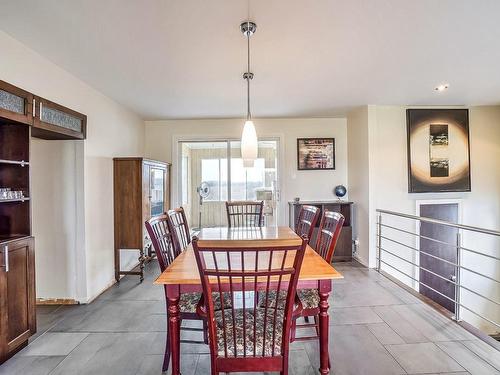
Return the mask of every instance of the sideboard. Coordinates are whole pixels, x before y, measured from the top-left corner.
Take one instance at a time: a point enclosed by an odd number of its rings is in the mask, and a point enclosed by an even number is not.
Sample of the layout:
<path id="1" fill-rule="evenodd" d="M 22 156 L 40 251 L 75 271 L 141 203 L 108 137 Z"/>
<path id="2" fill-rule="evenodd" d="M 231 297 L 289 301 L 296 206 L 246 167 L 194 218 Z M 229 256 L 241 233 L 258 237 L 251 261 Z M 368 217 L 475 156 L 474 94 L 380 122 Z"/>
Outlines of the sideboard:
<path id="1" fill-rule="evenodd" d="M 295 229 L 296 224 L 300 210 L 303 205 L 309 205 L 317 207 L 320 209 L 320 217 L 325 210 L 330 211 L 340 212 L 345 218 L 344 224 L 333 256 L 333 261 L 348 261 L 352 260 L 352 228 L 351 223 L 353 202 L 339 200 L 325 201 L 304 201 L 292 201 L 288 202 L 289 208 L 289 224 L 290 228 Z M 319 219 L 314 230 L 310 243 L 310 245 L 314 248 L 320 223 L 320 219 Z"/>

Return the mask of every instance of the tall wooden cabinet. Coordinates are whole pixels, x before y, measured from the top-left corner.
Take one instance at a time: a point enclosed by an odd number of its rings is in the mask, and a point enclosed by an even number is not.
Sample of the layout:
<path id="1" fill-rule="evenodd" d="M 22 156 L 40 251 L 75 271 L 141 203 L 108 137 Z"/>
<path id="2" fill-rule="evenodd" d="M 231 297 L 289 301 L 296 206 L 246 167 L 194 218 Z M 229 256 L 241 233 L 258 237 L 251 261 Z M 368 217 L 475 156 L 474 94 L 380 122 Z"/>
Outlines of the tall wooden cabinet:
<path id="1" fill-rule="evenodd" d="M 144 222 L 154 216 L 167 211 L 170 206 L 170 164 L 158 161 L 142 158 L 114 158 L 114 230 L 115 252 L 115 277 L 118 282 L 121 275 L 139 275 L 142 282 L 145 257 L 145 252 L 150 245 L 150 241 L 145 230 Z M 138 249 L 140 253 L 136 267 L 131 270 L 122 270 L 120 253 L 125 249 Z"/>
<path id="2" fill-rule="evenodd" d="M 0 364 L 26 345 L 30 336 L 36 332 L 35 251 L 31 227 L 30 152 L 30 137 L 49 139 L 84 139 L 86 132 L 86 116 L 50 102 L 4 81 L 0 81 Z"/>

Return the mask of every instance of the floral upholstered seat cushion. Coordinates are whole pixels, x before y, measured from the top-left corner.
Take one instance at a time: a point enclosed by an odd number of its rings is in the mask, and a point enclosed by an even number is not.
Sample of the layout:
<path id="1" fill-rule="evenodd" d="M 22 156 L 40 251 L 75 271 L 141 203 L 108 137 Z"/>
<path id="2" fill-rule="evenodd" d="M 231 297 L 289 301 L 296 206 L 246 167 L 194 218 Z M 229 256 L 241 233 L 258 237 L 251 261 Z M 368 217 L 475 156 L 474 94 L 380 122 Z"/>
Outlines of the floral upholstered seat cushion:
<path id="1" fill-rule="evenodd" d="M 195 313 L 198 304 L 203 294 L 198 292 L 194 292 L 192 293 L 182 293 L 180 297 L 179 306 L 181 312 L 191 313 Z M 213 292 L 212 295 L 215 310 L 221 309 L 220 298 L 220 292 Z M 231 298 L 230 293 L 225 292 L 223 293 L 224 299 L 224 308 L 231 308 Z"/>
<path id="2" fill-rule="evenodd" d="M 224 357 L 231 357 L 253 356 L 255 351 L 255 356 L 276 356 L 281 354 L 284 314 L 284 310 L 271 308 L 267 309 L 257 308 L 254 316 L 254 309 L 234 309 L 224 310 L 224 314 L 220 310 L 215 312 L 215 317 L 217 328 L 217 335 L 218 355 Z"/>
<path id="3" fill-rule="evenodd" d="M 195 313 L 196 312 L 196 308 L 201 298 L 202 294 L 203 293 L 194 292 L 192 293 L 182 293 L 180 296 L 179 307 L 181 312 L 191 313 Z"/>
<path id="4" fill-rule="evenodd" d="M 266 306 L 269 308 L 275 308 L 277 304 L 278 309 L 284 309 L 286 304 L 287 290 L 281 290 L 278 295 L 276 290 L 269 290 L 268 292 L 262 291 L 258 292 L 258 307 L 263 308 Z"/>
<path id="5" fill-rule="evenodd" d="M 313 309 L 319 307 L 319 300 L 320 302 L 319 294 L 317 289 L 299 289 L 298 291 L 297 289 L 297 294 L 301 302 L 304 309 Z"/>

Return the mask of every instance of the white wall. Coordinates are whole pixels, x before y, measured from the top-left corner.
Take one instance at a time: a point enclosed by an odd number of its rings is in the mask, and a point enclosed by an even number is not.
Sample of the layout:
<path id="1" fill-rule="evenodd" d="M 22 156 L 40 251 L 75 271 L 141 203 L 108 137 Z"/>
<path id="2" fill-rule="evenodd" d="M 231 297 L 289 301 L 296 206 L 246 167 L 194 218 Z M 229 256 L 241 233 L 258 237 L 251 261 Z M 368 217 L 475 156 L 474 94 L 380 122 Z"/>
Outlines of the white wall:
<path id="1" fill-rule="evenodd" d="M 139 117 L 9 36 L 0 30 L 0 49 L 2 53 L 0 60 L 0 79 L 73 109 L 88 115 L 87 139 L 76 146 L 75 175 L 70 174 L 70 161 L 59 163 L 68 174 L 63 176 L 57 169 L 46 165 L 41 177 L 39 169 L 34 175 L 33 196 L 47 201 L 33 201 L 33 220 L 52 215 L 51 211 L 39 212 L 51 207 L 65 215 L 58 220 L 67 223 L 76 223 L 75 241 L 68 240 L 66 245 L 51 246 L 55 239 L 47 237 L 60 234 L 44 232 L 40 222 L 34 224 L 34 230 L 41 242 L 36 241 L 37 273 L 45 274 L 47 265 L 64 251 L 75 265 L 75 273 L 71 275 L 59 270 L 45 285 L 45 278 L 38 277 L 38 292 L 45 297 L 64 297 L 86 302 L 94 298 L 114 281 L 113 239 L 112 156 L 142 156 L 144 147 L 144 123 Z M 51 196 L 41 189 L 50 185 L 50 181 L 75 181 L 75 202 L 70 196 L 63 202 L 57 202 L 58 197 Z M 72 152 L 63 147 L 45 155 L 47 161 L 55 161 L 59 152 L 65 157 Z M 47 151 L 50 146 L 33 143 L 34 158 Z M 37 166 L 36 160 L 33 168 Z"/>
<path id="2" fill-rule="evenodd" d="M 462 208 L 462 222 L 465 224 L 499 230 L 500 226 L 500 107 L 470 107 L 470 139 L 472 192 L 465 193 L 409 194 L 407 184 L 406 107 L 394 106 L 369 106 L 351 113 L 348 117 L 348 128 L 351 124 L 363 128 L 367 123 L 369 128 L 369 164 L 357 163 L 358 171 L 352 171 L 351 156 L 349 160 L 349 177 L 352 173 L 369 175 L 369 215 L 370 259 L 374 260 L 376 251 L 375 238 L 376 234 L 375 209 L 379 208 L 416 215 L 416 200 L 460 199 Z M 481 238 L 464 233 L 464 246 L 498 255 L 500 248 L 500 240 Z M 468 266 L 498 279 L 500 275 L 500 264 L 488 261 L 480 257 L 467 255 L 463 260 Z M 497 284 L 474 277 L 469 274 L 462 279 L 480 290 L 493 300 L 500 300 L 500 289 Z M 469 303 L 499 321 L 500 315 L 499 309 L 473 298 L 470 294 L 462 293 L 464 304 Z M 384 220 L 392 220 L 389 224 L 397 224 L 407 230 L 416 231 L 415 224 L 409 221 L 384 217 Z M 463 318 L 486 329 L 492 329 L 465 310 Z M 349 156 L 354 150 L 357 133 L 349 131 Z M 394 263 L 405 272 L 412 272 L 412 266 L 393 259 Z M 400 253 L 405 259 L 416 261 L 409 249 L 405 255 L 399 246 Z M 352 195 L 355 189 L 350 178 L 351 200 L 358 201 Z M 400 235 L 398 239 L 408 244 L 411 239 Z M 359 117 L 359 111 L 363 111 L 369 116 Z M 398 272 L 385 268 L 396 276 Z M 411 286 L 411 279 L 403 280 Z M 370 266 L 374 266 L 374 261 L 370 261 Z M 366 230 L 362 225 L 361 230 Z"/>
<path id="3" fill-rule="evenodd" d="M 281 165 L 281 178 L 282 202 L 280 216 L 281 224 L 287 224 L 288 216 L 287 202 L 295 197 L 299 197 L 304 200 L 312 199 L 336 199 L 332 192 L 334 186 L 340 184 L 347 185 L 347 134 L 346 119 L 340 118 L 311 118 L 307 119 L 254 119 L 257 133 L 259 137 L 280 137 L 282 150 Z M 177 140 L 215 139 L 240 138 L 244 119 L 214 119 L 212 120 L 185 120 L 151 121 L 146 122 L 145 152 L 147 157 L 169 162 L 173 162 L 173 178 L 172 182 L 173 204 L 178 203 L 176 146 Z M 302 137 L 334 137 L 336 148 L 336 169 L 331 171 L 297 171 L 296 140 Z"/>

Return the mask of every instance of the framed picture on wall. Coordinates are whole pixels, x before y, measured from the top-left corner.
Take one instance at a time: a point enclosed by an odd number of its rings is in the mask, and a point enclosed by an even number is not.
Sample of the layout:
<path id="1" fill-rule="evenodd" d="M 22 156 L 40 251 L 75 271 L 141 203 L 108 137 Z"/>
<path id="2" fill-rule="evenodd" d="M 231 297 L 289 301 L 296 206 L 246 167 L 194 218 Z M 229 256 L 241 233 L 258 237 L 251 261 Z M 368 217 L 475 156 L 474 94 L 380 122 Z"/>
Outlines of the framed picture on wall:
<path id="1" fill-rule="evenodd" d="M 466 192 L 471 191 L 470 164 L 469 129 L 468 109 L 407 109 L 407 140 L 408 162 L 408 193 L 449 192 Z"/>
<path id="2" fill-rule="evenodd" d="M 298 170 L 331 170 L 335 169 L 335 138 L 299 138 L 297 141 L 297 154 Z"/>

